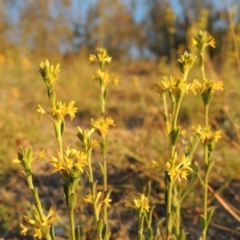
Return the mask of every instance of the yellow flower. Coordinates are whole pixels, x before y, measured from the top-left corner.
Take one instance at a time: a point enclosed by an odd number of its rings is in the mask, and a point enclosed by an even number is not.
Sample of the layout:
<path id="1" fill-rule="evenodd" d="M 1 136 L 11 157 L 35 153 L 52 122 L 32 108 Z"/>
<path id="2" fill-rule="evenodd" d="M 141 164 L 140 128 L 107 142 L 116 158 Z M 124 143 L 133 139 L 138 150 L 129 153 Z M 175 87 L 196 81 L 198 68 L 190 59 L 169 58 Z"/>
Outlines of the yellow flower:
<path id="1" fill-rule="evenodd" d="M 144 212 L 142 211 L 148 212 L 150 208 L 149 204 L 149 200 L 148 199 L 144 194 L 140 194 L 139 197 L 140 198 L 133 199 L 133 204 L 129 203 L 131 202 L 125 201 L 125 207 L 128 207 L 136 209 L 137 211 Z"/>
<path id="2" fill-rule="evenodd" d="M 118 78 L 112 75 L 111 75 L 106 71 L 104 71 L 99 68 L 97 71 L 97 76 L 94 75 L 92 78 L 93 78 L 93 81 L 99 83 L 100 86 L 104 86 L 105 87 L 111 83 L 112 83 L 117 86 L 119 81 Z"/>
<path id="3" fill-rule="evenodd" d="M 142 193 L 138 199 L 134 199 L 133 201 L 136 208 L 148 212 L 150 207 L 149 205 L 149 201 L 147 197 L 143 194 Z"/>
<path id="4" fill-rule="evenodd" d="M 215 145 L 217 142 L 221 137 L 221 131 L 219 130 L 214 132 L 212 131 L 211 130 L 210 126 L 203 128 L 199 125 L 197 127 L 193 127 L 193 131 L 199 135 L 201 141 L 204 145 L 213 143 Z"/>
<path id="5" fill-rule="evenodd" d="M 69 147 L 64 151 L 64 155 L 62 160 L 59 152 L 55 153 L 57 154 L 57 157 L 55 157 L 51 156 L 51 158 L 50 162 L 53 164 L 54 168 L 53 173 L 58 171 L 62 171 L 67 173 L 69 174 L 73 169 L 75 166 L 82 174 L 84 170 L 82 169 L 88 164 L 87 161 L 87 155 L 84 153 L 75 149 Z"/>
<path id="6" fill-rule="evenodd" d="M 109 193 L 105 198 L 104 200 L 103 198 L 103 194 L 100 190 L 100 193 L 99 191 L 95 197 L 90 193 L 88 194 L 84 197 L 83 198 L 84 202 L 87 203 L 91 204 L 96 203 L 98 211 L 100 211 L 105 204 L 108 207 L 110 207 L 110 204 L 108 204 L 112 201 L 109 197 Z"/>
<path id="7" fill-rule="evenodd" d="M 78 133 L 77 135 L 82 144 L 81 144 L 83 149 L 86 151 L 88 151 L 89 148 L 94 147 L 99 145 L 98 141 L 96 139 L 92 139 L 91 135 L 93 134 L 95 130 L 94 128 L 88 129 L 83 130 L 82 128 L 78 127 Z M 78 141 L 76 145 L 80 147 L 80 143 Z"/>
<path id="8" fill-rule="evenodd" d="M 73 106 L 75 102 L 76 101 L 72 101 L 68 103 L 66 111 L 67 111 L 66 115 L 67 113 L 69 115 L 71 120 L 73 120 L 74 117 L 75 119 L 75 113 L 77 112 L 77 108 Z"/>
<path id="9" fill-rule="evenodd" d="M 179 161 L 177 158 L 177 152 L 175 152 L 173 158 L 169 161 L 166 164 L 166 171 L 167 171 L 169 176 L 170 176 L 171 181 L 175 181 L 177 179 L 179 183 L 184 179 L 186 180 L 187 178 L 188 172 L 192 170 L 190 166 L 191 163 L 189 159 L 185 155 L 185 154 L 182 155 L 182 159 Z"/>
<path id="10" fill-rule="evenodd" d="M 22 224 L 20 224 L 21 230 L 21 234 L 25 236 L 26 236 L 26 234 L 29 230 L 27 227 Z"/>
<path id="11" fill-rule="evenodd" d="M 210 102 L 215 91 L 223 91 L 223 82 L 221 81 L 217 81 L 205 79 L 203 83 L 202 84 L 201 83 L 199 88 L 200 88 L 203 101 L 205 105 L 208 105 Z"/>
<path id="12" fill-rule="evenodd" d="M 105 196 L 107 197 L 103 200 L 104 205 L 105 205 L 109 208 L 110 208 L 110 204 L 108 203 L 112 202 L 112 199 L 109 198 L 109 196 Z"/>
<path id="13" fill-rule="evenodd" d="M 50 65 L 49 61 L 46 58 L 45 62 L 41 62 L 39 66 L 39 71 L 47 87 L 49 91 L 53 90 L 55 83 L 59 76 L 60 66 L 59 62 L 56 66 Z"/>
<path id="14" fill-rule="evenodd" d="M 176 98 L 181 98 L 186 92 L 187 94 L 190 89 L 196 96 L 196 92 L 195 90 L 200 87 L 200 85 L 197 80 L 195 80 L 191 83 L 188 84 L 185 79 L 181 78 L 178 78 L 172 75 L 173 76 L 167 77 L 165 76 L 161 78 L 159 82 L 156 84 L 154 84 L 152 88 L 161 95 L 165 92 L 168 92 L 173 93 Z"/>
<path id="15" fill-rule="evenodd" d="M 46 113 L 46 111 L 39 105 L 41 104 L 38 104 L 38 108 L 37 111 L 39 116 L 37 117 L 40 118 L 40 116 Z"/>
<path id="16" fill-rule="evenodd" d="M 18 152 L 18 158 L 16 159 L 12 159 L 13 163 L 15 163 L 19 164 L 19 163 L 23 166 L 24 170 L 23 172 L 25 176 L 26 174 L 26 172 L 31 171 L 31 165 L 33 161 L 39 158 L 44 158 L 46 154 L 45 151 L 46 150 L 43 150 L 35 156 L 33 156 L 33 151 L 32 147 L 28 147 L 30 148 L 22 148 L 20 152 Z"/>
<path id="17" fill-rule="evenodd" d="M 223 83 L 222 81 L 218 81 L 210 80 L 205 79 L 203 83 L 201 84 L 200 88 L 202 93 L 206 91 L 216 91 L 220 90 L 218 91 L 223 91 Z"/>
<path id="18" fill-rule="evenodd" d="M 52 116 L 58 121 L 63 121 L 65 116 L 65 115 L 69 115 L 71 120 L 75 117 L 75 113 L 77 112 L 77 108 L 73 107 L 73 106 L 75 102 L 73 101 L 72 101 L 67 104 L 59 101 L 53 106 L 52 111 Z"/>
<path id="19" fill-rule="evenodd" d="M 210 35 L 207 32 L 203 31 L 200 30 L 196 36 L 192 39 L 192 45 L 197 47 L 200 52 L 202 52 L 204 48 L 208 47 L 206 46 L 212 46 L 210 47 L 215 48 L 216 44 L 216 42 L 214 38 Z"/>
<path id="20" fill-rule="evenodd" d="M 196 58 L 196 56 L 192 55 L 193 54 L 187 52 L 186 50 L 182 55 L 181 54 L 179 60 L 178 58 L 179 66 L 179 67 L 182 73 L 184 74 L 189 72 L 193 65 Z"/>
<path id="21" fill-rule="evenodd" d="M 104 65 L 106 63 L 110 63 L 112 59 L 107 53 L 107 50 L 103 48 L 97 48 L 97 55 L 95 55 L 91 54 L 89 58 L 89 61 L 92 62 L 97 62 L 102 65 Z"/>
<path id="22" fill-rule="evenodd" d="M 91 119 L 91 124 L 94 129 L 95 127 L 96 132 L 102 137 L 104 137 L 108 135 L 109 129 L 111 126 L 115 126 L 114 121 L 111 117 L 107 117 L 107 118 L 102 117 L 96 120 Z"/>
<path id="23" fill-rule="evenodd" d="M 155 170 L 160 170 L 160 171 L 164 169 L 164 167 L 161 161 L 154 161 L 153 159 L 151 168 Z"/>
<path id="24" fill-rule="evenodd" d="M 42 220 L 39 214 L 39 213 L 34 205 L 32 209 L 34 219 L 31 218 L 25 215 L 23 215 L 23 217 L 24 221 L 25 221 L 31 225 L 31 227 L 27 227 L 22 224 L 20 225 L 22 229 L 21 234 L 26 235 L 27 231 L 33 231 L 34 233 L 34 237 L 39 237 L 37 238 L 42 239 L 47 233 L 42 231 L 43 228 L 46 227 L 49 229 L 53 222 L 57 221 L 56 220 L 55 210 L 51 207 L 48 212 L 47 216 L 44 215 Z"/>

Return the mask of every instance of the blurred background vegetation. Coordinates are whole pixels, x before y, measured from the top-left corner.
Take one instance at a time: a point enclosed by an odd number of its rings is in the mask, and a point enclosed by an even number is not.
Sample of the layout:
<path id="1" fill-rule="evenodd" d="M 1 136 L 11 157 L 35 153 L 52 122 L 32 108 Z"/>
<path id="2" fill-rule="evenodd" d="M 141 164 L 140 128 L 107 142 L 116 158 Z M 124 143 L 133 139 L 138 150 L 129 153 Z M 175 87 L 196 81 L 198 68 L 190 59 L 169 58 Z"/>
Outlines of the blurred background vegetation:
<path id="1" fill-rule="evenodd" d="M 85 1 L 71 0 L 61 0 L 39 1 L 26 0 L 22 1 L 9 0 L 0 2 L 0 39 L 1 43 L 0 50 L 3 55 L 7 55 L 10 50 L 16 50 L 25 55 L 30 53 L 36 55 L 62 54 L 66 58 L 70 58 L 82 53 L 91 53 L 98 47 L 102 46 L 107 48 L 109 52 L 114 58 L 127 60 L 135 58 L 167 56 L 168 60 L 173 60 L 177 53 L 189 48 L 189 38 L 194 29 L 208 30 L 217 40 L 217 48 L 210 53 L 212 57 L 219 65 L 226 61 L 226 54 L 230 54 L 234 47 L 238 49 L 239 38 L 235 36 L 240 30 L 240 18 L 238 14 L 240 7 L 239 0 L 224 0 L 220 1 L 212 0 L 197 0 L 193 1 L 185 0 L 102 0 L 89 0 Z"/>
<path id="2" fill-rule="evenodd" d="M 240 209 L 239 173 L 240 169 L 239 159 L 240 143 L 240 86 L 239 82 L 240 72 L 240 5 L 239 0 L 86 0 L 7 0 L 0 0 L 0 133 L 1 140 L 0 149 L 0 236 L 4 239 L 27 239 L 20 236 L 18 225 L 22 215 L 29 211 L 29 204 L 25 203 L 31 200 L 24 179 L 18 167 L 12 165 L 11 161 L 15 156 L 21 145 L 26 146 L 32 145 L 35 151 L 46 148 L 48 155 L 53 154 L 57 147 L 50 119 L 44 117 L 38 120 L 36 111 L 38 103 L 45 108 L 48 104 L 46 90 L 38 71 L 39 62 L 48 58 L 52 64 L 61 63 L 60 78 L 56 88 L 59 99 L 66 101 L 75 100 L 79 112 L 73 122 L 67 122 L 65 145 L 69 143 L 74 144 L 77 126 L 85 127 L 89 125 L 90 118 L 99 116 L 98 107 L 98 90 L 90 80 L 97 67 L 88 63 L 89 53 L 96 53 L 96 47 L 105 47 L 114 60 L 109 70 L 120 78 L 119 87 L 111 89 L 107 106 L 107 115 L 112 116 L 117 125 L 111 136 L 109 150 L 109 184 L 112 189 L 113 207 L 110 211 L 113 229 L 113 239 L 133 239 L 136 235 L 135 222 L 124 207 L 124 200 L 143 190 L 149 180 L 154 184 L 152 203 L 157 205 L 155 215 L 156 220 L 164 214 L 164 186 L 163 175 L 153 174 L 150 169 L 151 160 L 167 156 L 167 144 L 162 115 L 163 109 L 158 96 L 150 90 L 150 85 L 158 81 L 159 76 L 179 73 L 177 66 L 177 57 L 186 50 L 194 53 L 191 43 L 192 36 L 200 29 L 209 31 L 215 38 L 217 43 L 216 48 L 210 51 L 206 60 L 207 76 L 214 79 L 221 79 L 224 83 L 224 93 L 216 97 L 213 102 L 210 115 L 212 127 L 223 130 L 223 137 L 215 154 L 217 165 L 211 176 L 212 187 L 227 199 L 229 203 Z M 60 229 L 64 229 L 64 200 L 60 190 L 61 184 L 56 176 L 53 190 L 53 182 L 49 176 L 51 170 L 46 161 L 35 163 L 36 183 L 47 206 L 54 202 L 45 198 L 56 200 L 59 208 Z M 211 239 L 219 239 L 219 233 L 227 239 L 238 239 L 236 220 L 229 215 L 213 197 L 211 200 L 218 210 L 210 230 Z M 199 190 L 191 193 L 186 203 L 184 215 L 184 225 L 191 234 L 189 239 L 196 239 L 200 229 L 198 216 L 201 212 L 201 194 Z M 191 133 L 191 125 L 203 122 L 201 98 L 197 99 L 189 94 L 183 104 L 180 116 L 181 124 Z M 92 239 L 86 233 L 91 231 L 91 216 L 80 203 L 79 208 L 80 219 L 88 227 L 84 229 L 86 239 Z M 200 71 L 196 65 L 190 75 L 190 80 L 200 77 Z M 203 152 L 199 151 L 195 159 L 201 161 Z M 97 162 L 100 153 L 95 152 L 94 156 Z"/>

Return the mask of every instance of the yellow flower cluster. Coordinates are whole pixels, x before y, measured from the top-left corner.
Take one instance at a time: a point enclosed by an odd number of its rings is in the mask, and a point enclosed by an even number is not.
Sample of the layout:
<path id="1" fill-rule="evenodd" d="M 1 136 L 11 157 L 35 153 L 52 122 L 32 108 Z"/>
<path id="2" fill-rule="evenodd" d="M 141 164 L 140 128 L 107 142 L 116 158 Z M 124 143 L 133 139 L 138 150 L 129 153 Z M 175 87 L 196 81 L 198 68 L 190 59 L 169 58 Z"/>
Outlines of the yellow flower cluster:
<path id="1" fill-rule="evenodd" d="M 106 63 L 110 63 L 112 59 L 107 53 L 106 49 L 102 48 L 97 48 L 98 55 L 97 53 L 97 55 L 91 54 L 89 57 L 89 61 L 92 62 L 97 62 L 104 65 Z"/>
<path id="2" fill-rule="evenodd" d="M 52 108 L 52 112 L 48 114 L 52 115 L 53 119 L 54 119 L 58 122 L 62 122 L 63 121 L 65 116 L 68 115 L 69 115 L 71 120 L 75 117 L 75 113 L 77 112 L 77 108 L 75 107 L 74 106 L 75 101 L 72 101 L 67 104 L 60 101 L 58 101 Z M 38 108 L 37 111 L 39 115 L 39 117 L 47 112 L 38 104 Z"/>
<path id="3" fill-rule="evenodd" d="M 94 132 L 95 130 L 94 128 L 88 129 L 83 130 L 82 128 L 78 127 L 78 133 L 77 135 L 82 144 L 82 148 L 87 152 L 89 148 L 96 146 L 100 145 L 99 144 L 97 140 L 92 138 L 91 136 Z M 77 144 L 80 148 L 80 143 L 78 142 L 77 143 Z"/>
<path id="4" fill-rule="evenodd" d="M 192 170 L 190 166 L 191 162 L 188 157 L 185 156 L 185 154 L 183 154 L 181 160 L 179 161 L 177 157 L 177 152 L 175 152 L 172 158 L 169 162 L 168 160 L 165 165 L 162 162 L 158 161 L 153 161 L 152 164 L 152 168 L 156 170 L 165 170 L 168 174 L 170 178 L 171 181 L 173 181 L 177 180 L 179 184 L 184 178 L 186 181 L 188 173 L 188 172 Z"/>
<path id="5" fill-rule="evenodd" d="M 111 83 L 112 83 L 117 86 L 119 81 L 119 79 L 118 78 L 114 76 L 109 74 L 107 71 L 103 71 L 100 69 L 97 70 L 97 75 L 92 77 L 94 82 L 100 83 L 99 84 L 100 86 L 104 86 L 105 87 Z"/>
<path id="6" fill-rule="evenodd" d="M 172 75 L 169 77 L 165 76 L 161 78 L 159 82 L 158 83 L 153 85 L 153 89 L 161 95 L 165 92 L 168 92 L 173 93 L 176 98 L 177 98 L 181 97 L 184 93 L 188 93 L 189 90 L 193 92 L 196 96 L 196 89 L 198 89 L 200 85 L 200 83 L 196 80 L 195 80 L 191 83 L 188 84 L 187 81 L 182 78 L 183 77 L 177 78 L 176 76 Z"/>
<path id="7" fill-rule="evenodd" d="M 20 224 L 22 231 L 21 229 L 21 234 L 26 236 L 27 232 L 29 231 L 33 231 L 34 233 L 34 237 L 39 237 L 37 238 L 42 239 L 49 230 L 50 226 L 51 228 L 52 223 L 56 221 L 56 216 L 53 207 L 50 208 L 46 217 L 44 214 L 43 218 L 40 216 L 35 206 L 33 206 L 32 210 L 34 218 L 34 219 L 31 218 L 25 215 L 23 215 L 23 219 L 31 225 L 31 227 L 28 227 L 22 224 Z"/>
<path id="8" fill-rule="evenodd" d="M 56 66 L 50 65 L 49 61 L 46 58 L 45 62 L 41 62 L 39 66 L 39 71 L 46 85 L 49 90 L 53 90 L 55 83 L 59 76 L 60 66 L 59 62 Z"/>
<path id="9" fill-rule="evenodd" d="M 83 168 L 87 166 L 88 165 L 87 160 L 87 155 L 84 153 L 75 149 L 69 147 L 64 151 L 63 160 L 61 157 L 59 152 L 55 153 L 57 154 L 57 157 L 55 157 L 51 156 L 51 158 L 50 162 L 53 164 L 54 168 L 53 173 L 59 171 L 64 172 L 70 174 L 74 169 L 74 168 L 78 169 L 82 174 L 83 172 Z"/>
<path id="10" fill-rule="evenodd" d="M 201 54 L 202 52 L 207 46 L 212 46 L 210 47 L 215 48 L 216 44 L 216 42 L 214 38 L 210 35 L 207 32 L 203 31 L 200 30 L 197 35 L 193 38 L 192 39 L 192 44 L 194 47 L 195 45 Z"/>
<path id="11" fill-rule="evenodd" d="M 221 132 L 220 130 L 216 131 L 215 132 L 211 131 L 210 126 L 203 128 L 199 125 L 197 127 L 193 127 L 193 131 L 199 135 L 201 141 L 204 145 L 213 143 L 215 145 L 217 142 L 221 137 Z"/>
<path id="12" fill-rule="evenodd" d="M 189 54 L 186 50 L 182 55 L 181 54 L 179 60 L 178 58 L 179 66 L 179 67 L 182 73 L 184 74 L 189 72 L 193 65 L 196 58 L 197 57 L 190 53 Z"/>
<path id="13" fill-rule="evenodd" d="M 207 105 L 209 104 L 215 91 L 223 91 L 223 82 L 221 81 L 217 81 L 205 79 L 202 84 L 201 83 L 199 87 L 201 92 L 201 93 L 204 104 Z"/>
<path id="14" fill-rule="evenodd" d="M 31 165 L 33 161 L 39 158 L 44 158 L 46 154 L 45 150 L 43 150 L 35 156 L 33 156 L 33 151 L 32 147 L 28 147 L 30 148 L 22 148 L 21 152 L 18 152 L 18 159 L 12 159 L 13 163 L 19 163 L 23 166 L 24 170 L 22 170 L 23 173 L 26 177 L 28 173 L 30 170 L 31 172 Z"/>
<path id="15" fill-rule="evenodd" d="M 102 48 L 98 48 L 97 51 L 98 52 L 97 55 L 90 54 L 89 61 L 92 62 L 96 62 L 99 64 L 99 68 L 97 71 L 97 75 L 95 75 L 92 77 L 95 82 L 99 83 L 100 87 L 102 87 L 106 88 L 107 85 L 111 83 L 115 84 L 113 85 L 118 85 L 118 78 L 114 76 L 109 74 L 108 72 L 104 70 L 104 67 L 105 63 L 110 63 L 112 59 L 107 53 L 106 49 Z"/>
<path id="16" fill-rule="evenodd" d="M 108 135 L 109 129 L 111 126 L 115 126 L 114 121 L 111 117 L 107 117 L 107 118 L 102 117 L 98 119 L 97 120 L 91 119 L 91 124 L 92 126 L 101 137 L 104 137 Z"/>
<path id="17" fill-rule="evenodd" d="M 109 193 L 105 198 L 104 200 L 103 198 L 103 194 L 102 192 L 98 192 L 95 198 L 94 197 L 91 193 L 87 194 L 83 199 L 85 203 L 90 203 L 92 206 L 95 202 L 97 206 L 97 210 L 99 214 L 101 210 L 105 205 L 108 207 L 110 207 L 110 202 L 112 201 L 109 197 Z"/>
<path id="18" fill-rule="evenodd" d="M 130 207 L 135 209 L 141 212 L 146 211 L 144 212 L 148 212 L 150 208 L 149 204 L 149 200 L 148 199 L 144 194 L 140 194 L 139 198 L 133 200 L 133 204 L 132 204 L 127 201 L 125 201 L 125 205 L 126 207 Z"/>

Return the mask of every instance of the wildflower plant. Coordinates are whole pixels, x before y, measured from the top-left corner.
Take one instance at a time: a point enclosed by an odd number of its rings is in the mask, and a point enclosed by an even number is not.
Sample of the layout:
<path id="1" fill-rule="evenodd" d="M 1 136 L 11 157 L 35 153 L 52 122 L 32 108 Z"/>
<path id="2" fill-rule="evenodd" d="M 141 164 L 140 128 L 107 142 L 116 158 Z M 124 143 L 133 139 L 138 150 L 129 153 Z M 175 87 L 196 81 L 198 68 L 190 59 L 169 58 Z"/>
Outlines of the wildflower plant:
<path id="1" fill-rule="evenodd" d="M 110 195 L 108 188 L 107 171 L 107 158 L 108 138 L 110 126 L 111 127 L 115 126 L 113 119 L 105 116 L 106 114 L 106 101 L 109 90 L 109 85 L 111 84 L 118 85 L 118 79 L 116 76 L 109 74 L 105 67 L 106 63 L 111 63 L 112 59 L 104 48 L 98 48 L 96 55 L 91 54 L 89 58 L 89 62 L 96 62 L 98 65 L 98 69 L 96 74 L 92 77 L 94 81 L 99 84 L 100 90 L 100 103 L 101 115 L 99 119 L 95 120 L 91 118 L 91 124 L 100 138 L 100 143 L 103 162 L 100 166 L 103 177 L 103 184 L 105 198 Z M 107 227 L 108 217 L 107 209 L 108 205 L 106 203 L 104 206 L 104 213 L 103 217 L 104 223 Z"/>
<path id="2" fill-rule="evenodd" d="M 28 187 L 32 194 L 34 201 L 32 205 L 32 217 L 27 216 L 25 215 L 23 216 L 24 224 L 22 223 L 20 224 L 21 228 L 21 234 L 25 236 L 28 232 L 32 232 L 33 236 L 39 239 L 43 238 L 49 240 L 53 240 L 54 238 L 53 222 L 55 222 L 56 218 L 55 211 L 53 207 L 50 208 L 47 215 L 45 215 L 43 207 L 39 196 L 38 189 L 34 186 L 33 181 L 32 166 L 32 162 L 37 159 L 45 157 L 45 150 L 41 151 L 37 156 L 33 156 L 33 150 L 30 146 L 30 148 L 22 148 L 20 152 L 18 152 L 18 158 L 13 160 L 14 163 L 20 163 L 23 168 L 22 172 L 26 179 Z"/>
<path id="3" fill-rule="evenodd" d="M 154 84 L 152 88 L 159 94 L 162 99 L 164 107 L 164 117 L 166 128 L 166 133 L 169 138 L 170 154 L 169 158 L 166 162 L 158 161 L 153 161 L 152 168 L 156 170 L 161 170 L 165 171 L 166 181 L 166 188 L 167 188 L 165 197 L 166 213 L 166 223 L 167 233 L 166 240 L 175 239 L 184 239 L 186 233 L 180 228 L 181 218 L 181 205 L 187 191 L 184 191 L 181 187 L 182 180 L 186 180 L 189 173 L 193 171 L 191 165 L 191 160 L 193 153 L 199 141 L 192 141 L 192 143 L 186 152 L 184 152 L 180 158 L 178 157 L 179 153 L 177 146 L 181 134 L 184 130 L 178 123 L 178 118 L 181 105 L 184 96 L 190 91 L 195 95 L 201 84 L 196 80 L 189 82 L 187 81 L 188 75 L 195 61 L 196 56 L 185 51 L 178 59 L 179 68 L 181 73 L 179 77 L 173 75 L 171 76 L 163 76 L 158 83 Z M 190 183 L 188 190 L 192 185 Z M 171 106 L 169 109 L 169 101 Z"/>
<path id="4" fill-rule="evenodd" d="M 202 76 L 202 82 L 200 86 L 200 90 L 202 99 L 204 105 L 204 109 L 205 123 L 204 127 L 199 126 L 193 127 L 193 131 L 198 135 L 204 147 L 204 180 L 200 179 L 203 185 L 204 192 L 203 209 L 203 215 L 201 215 L 202 236 L 201 236 L 200 240 L 206 240 L 207 236 L 207 231 L 213 215 L 214 211 L 209 211 L 208 204 L 208 193 L 209 175 L 215 161 L 211 159 L 212 155 L 214 149 L 216 144 L 221 137 L 221 131 L 213 131 L 210 126 L 209 121 L 209 107 L 213 96 L 216 91 L 223 91 L 223 82 L 211 80 L 206 78 L 204 60 L 205 55 L 208 47 L 213 47 L 214 49 L 216 43 L 214 38 L 206 32 L 200 31 L 192 40 L 193 45 L 197 47 L 198 53 L 200 57 L 200 64 Z"/>
<path id="5" fill-rule="evenodd" d="M 154 207 L 150 207 L 149 200 L 151 189 L 151 185 L 152 184 L 148 183 L 146 190 L 144 194 L 143 193 L 138 195 L 139 197 L 134 199 L 130 202 L 126 200 L 125 201 L 125 207 L 130 208 L 132 208 L 136 210 L 139 222 L 138 229 L 138 240 L 144 240 L 146 239 L 151 240 L 155 240 L 160 238 L 159 234 L 155 234 L 154 231 L 152 224 L 152 218 Z"/>

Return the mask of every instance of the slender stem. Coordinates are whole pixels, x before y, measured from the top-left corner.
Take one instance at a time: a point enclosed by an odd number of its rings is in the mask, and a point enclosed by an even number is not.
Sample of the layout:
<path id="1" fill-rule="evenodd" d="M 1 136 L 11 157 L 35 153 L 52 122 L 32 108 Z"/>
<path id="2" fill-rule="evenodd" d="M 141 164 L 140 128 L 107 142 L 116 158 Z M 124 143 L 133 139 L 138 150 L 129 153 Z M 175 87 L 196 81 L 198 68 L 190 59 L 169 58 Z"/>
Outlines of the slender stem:
<path id="1" fill-rule="evenodd" d="M 208 146 L 206 143 L 204 146 L 204 158 L 205 168 L 204 185 L 204 213 L 203 213 L 205 221 L 207 220 L 208 206 L 208 190 L 209 172 L 209 159 Z M 208 117 L 209 115 L 209 104 L 205 105 L 205 127 L 208 127 L 209 123 Z M 208 226 L 205 224 L 204 228 L 202 232 L 202 240 L 206 240 Z"/>
<path id="2" fill-rule="evenodd" d="M 70 235 L 71 239 L 70 237 L 71 240 L 75 240 L 75 230 L 74 215 L 74 210 L 73 208 L 69 208 L 69 213 L 70 227 Z"/>
<path id="3" fill-rule="evenodd" d="M 89 180 L 91 192 L 93 199 L 97 198 L 96 197 L 96 190 L 94 186 L 94 180 L 92 167 L 91 158 L 92 148 L 89 148 L 87 152 L 88 167 L 89 171 Z M 96 201 L 93 201 L 93 207 L 94 217 L 97 224 L 99 220 L 99 213 L 97 208 L 97 204 Z"/>
<path id="4" fill-rule="evenodd" d="M 44 214 L 42 208 L 41 202 L 39 197 L 37 189 L 35 189 L 33 184 L 32 177 L 32 173 L 29 173 L 26 178 L 29 189 L 31 190 L 35 201 L 35 205 L 39 214 L 41 221 L 44 222 Z"/>
<path id="5" fill-rule="evenodd" d="M 59 137 L 57 139 L 60 155 L 63 160 L 63 152 L 62 139 L 63 138 Z"/>
<path id="6" fill-rule="evenodd" d="M 168 110 L 167 106 L 166 95 L 164 94 L 163 93 L 162 97 L 164 109 L 164 120 L 167 126 L 169 123 Z"/>
<path id="7" fill-rule="evenodd" d="M 209 123 L 209 104 L 208 104 L 206 105 L 205 106 L 205 110 L 204 108 L 205 112 L 205 127 L 208 127 Z"/>
<path id="8" fill-rule="evenodd" d="M 89 180 L 90 184 L 93 184 L 94 180 L 92 166 L 91 160 L 92 148 L 89 148 L 87 151 L 87 158 L 88 162 L 89 176 Z"/>
<path id="9" fill-rule="evenodd" d="M 177 121 L 178 117 L 181 104 L 181 99 L 179 99 L 176 103 L 176 107 L 175 108 L 173 122 L 173 127 L 172 125 L 173 130 L 176 129 L 177 125 Z"/>
<path id="10" fill-rule="evenodd" d="M 181 195 L 179 194 L 177 194 L 177 204 L 175 204 L 176 213 L 175 226 L 176 235 L 178 236 L 180 235 L 180 231 L 181 215 L 181 210 L 182 202 L 180 198 L 181 198 Z M 177 193 L 179 193 L 180 192 L 176 184 L 174 184 L 173 189 L 174 189 L 173 191 Z"/>
<path id="11" fill-rule="evenodd" d="M 205 80 L 206 79 L 205 74 L 204 60 L 204 53 L 203 51 L 200 55 L 201 59 L 201 71 L 203 80 Z"/>
<path id="12" fill-rule="evenodd" d="M 103 164 L 103 183 L 104 193 L 104 197 L 108 196 L 107 195 L 107 189 L 108 191 L 107 182 L 108 177 L 107 174 L 107 149 L 108 141 L 107 137 L 103 138 L 102 139 L 102 148 Z M 108 218 L 107 213 L 107 205 L 104 205 L 103 214 L 103 219 L 105 223 L 106 225 L 107 223 Z"/>
<path id="13" fill-rule="evenodd" d="M 205 221 L 207 219 L 208 205 L 208 179 L 209 181 L 208 177 L 209 173 L 208 168 L 208 148 L 206 144 L 204 148 L 205 154 L 205 168 L 204 185 L 204 213 L 203 213 Z M 207 227 L 205 224 L 202 234 L 202 240 L 206 240 L 207 232 Z"/>
<path id="14" fill-rule="evenodd" d="M 105 97 L 104 96 L 105 92 L 105 88 L 102 84 L 101 89 L 100 97 L 101 111 L 101 115 L 104 116 L 105 114 Z"/>
<path id="15" fill-rule="evenodd" d="M 173 182 L 169 181 L 168 183 L 167 194 L 167 209 L 166 207 L 167 211 L 166 214 L 167 220 L 166 218 L 167 222 L 167 240 L 170 240 L 172 235 L 173 222 L 172 207 L 172 196 L 173 186 Z"/>
<path id="16" fill-rule="evenodd" d="M 139 223 L 139 227 L 138 230 L 139 228 L 138 240 L 143 240 L 144 239 L 143 236 L 144 222 L 144 217 L 146 217 L 142 214 L 140 214 L 139 219 L 140 219 Z"/>

